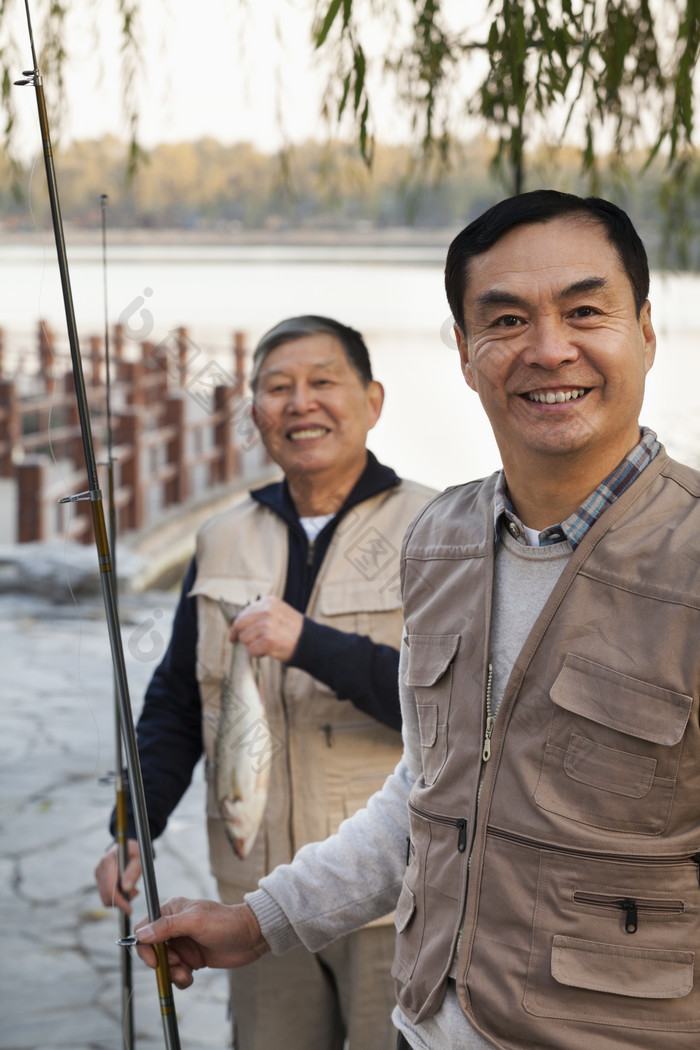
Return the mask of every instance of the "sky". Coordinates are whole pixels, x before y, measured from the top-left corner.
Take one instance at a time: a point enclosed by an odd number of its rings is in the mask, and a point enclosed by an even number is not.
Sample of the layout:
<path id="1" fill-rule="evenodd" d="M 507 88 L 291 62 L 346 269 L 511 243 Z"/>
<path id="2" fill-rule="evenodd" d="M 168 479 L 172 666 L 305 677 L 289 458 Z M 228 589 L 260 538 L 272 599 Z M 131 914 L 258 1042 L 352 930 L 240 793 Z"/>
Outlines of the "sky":
<path id="1" fill-rule="evenodd" d="M 223 142 L 251 141 L 265 152 L 277 150 L 285 143 L 328 134 L 320 114 L 329 61 L 314 53 L 310 41 L 314 0 L 138 0 L 140 13 L 137 32 L 142 58 L 136 85 L 139 107 L 139 140 L 143 146 L 212 136 Z M 66 97 L 60 140 L 96 138 L 108 132 L 124 139 L 129 135 L 124 113 L 117 0 L 71 0 L 65 37 L 67 59 L 64 70 Z M 377 105 L 383 141 L 404 141 L 410 138 L 409 120 L 399 117 L 394 97 L 378 86 Z M 447 0 L 447 14 L 453 26 L 477 28 L 481 37 L 485 0 Z M 23 0 L 8 0 L 7 28 L 20 46 L 21 69 L 28 69 L 30 54 Z M 363 45 L 380 58 L 388 44 L 380 20 L 376 18 L 369 33 L 364 22 Z M 34 102 L 18 98 L 21 142 L 29 141 Z M 43 18 L 47 0 L 30 0 L 36 45 L 41 47 Z M 42 67 L 45 94 L 49 103 L 57 87 L 52 71 Z"/>

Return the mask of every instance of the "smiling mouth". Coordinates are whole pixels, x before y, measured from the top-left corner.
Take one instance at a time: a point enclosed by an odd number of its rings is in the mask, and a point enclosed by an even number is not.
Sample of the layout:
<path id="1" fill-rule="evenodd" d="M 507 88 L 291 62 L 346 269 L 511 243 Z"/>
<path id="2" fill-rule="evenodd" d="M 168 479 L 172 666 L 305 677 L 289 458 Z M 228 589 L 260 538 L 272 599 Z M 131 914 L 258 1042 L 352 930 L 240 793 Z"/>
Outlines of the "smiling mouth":
<path id="1" fill-rule="evenodd" d="M 530 401 L 542 404 L 548 404 L 563 403 L 584 397 L 588 392 L 587 388 L 577 388 L 562 390 L 532 391 L 521 396 Z"/>
<path id="2" fill-rule="evenodd" d="M 289 432 L 287 436 L 289 440 L 294 441 L 309 440 L 319 438 L 324 436 L 329 432 L 327 428 L 318 426 L 320 427 L 310 427 Z"/>

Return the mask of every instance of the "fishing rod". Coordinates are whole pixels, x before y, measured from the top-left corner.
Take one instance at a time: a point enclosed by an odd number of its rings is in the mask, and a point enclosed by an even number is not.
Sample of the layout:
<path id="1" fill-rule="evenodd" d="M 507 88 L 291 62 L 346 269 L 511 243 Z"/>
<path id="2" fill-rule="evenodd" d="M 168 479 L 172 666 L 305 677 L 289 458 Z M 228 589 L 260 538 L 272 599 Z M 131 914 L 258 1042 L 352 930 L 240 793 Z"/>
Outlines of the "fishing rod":
<path id="1" fill-rule="evenodd" d="M 117 579 L 117 523 L 114 482 L 114 468 L 111 405 L 111 372 L 110 368 L 107 275 L 106 213 L 108 197 L 103 193 L 100 197 L 102 228 L 104 323 L 106 428 L 109 526 L 109 540 L 114 574 Z M 123 766 L 122 734 L 117 685 L 115 680 L 114 689 L 115 746 L 116 842 L 119 888 L 122 893 L 122 879 L 128 863 L 128 791 Z M 123 1050 L 134 1050 L 134 1036 L 132 957 L 130 951 L 121 950 L 121 987 Z M 131 934 L 130 917 L 119 908 L 119 943 L 124 946 L 130 942 Z M 115 599 L 118 607 L 118 593 Z"/>
<path id="2" fill-rule="evenodd" d="M 116 583 L 107 534 L 90 421 L 89 410 L 76 325 L 59 200 L 42 78 L 38 66 L 28 0 L 25 4 L 33 68 L 22 72 L 25 79 L 16 82 L 19 86 L 30 85 L 35 88 L 52 219 L 62 288 L 78 411 L 88 482 L 88 491 L 64 498 L 63 502 L 89 500 L 90 504 L 118 701 L 120 719 L 142 869 L 144 889 L 149 919 L 155 922 L 161 915 L 156 885 L 152 846 L 128 686 L 116 599 Z M 166 949 L 162 945 L 155 946 L 157 961 L 156 973 L 166 1050 L 179 1050 L 180 1044 Z M 127 937 L 128 945 L 135 942 L 135 937 Z"/>

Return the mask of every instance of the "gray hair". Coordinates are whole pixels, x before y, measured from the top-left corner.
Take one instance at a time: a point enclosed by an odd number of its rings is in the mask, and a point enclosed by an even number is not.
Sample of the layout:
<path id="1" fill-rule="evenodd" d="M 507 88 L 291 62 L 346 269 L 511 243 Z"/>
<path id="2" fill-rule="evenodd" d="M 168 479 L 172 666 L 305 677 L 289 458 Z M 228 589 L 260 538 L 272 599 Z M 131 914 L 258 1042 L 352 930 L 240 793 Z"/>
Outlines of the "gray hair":
<path id="1" fill-rule="evenodd" d="M 339 340 L 349 363 L 355 370 L 365 388 L 373 379 L 368 349 L 361 334 L 354 329 L 330 318 L 318 315 L 302 315 L 281 321 L 262 336 L 257 345 L 253 355 L 250 381 L 251 389 L 255 392 L 262 364 L 270 352 L 277 347 L 304 337 L 319 334 L 328 334 Z"/>

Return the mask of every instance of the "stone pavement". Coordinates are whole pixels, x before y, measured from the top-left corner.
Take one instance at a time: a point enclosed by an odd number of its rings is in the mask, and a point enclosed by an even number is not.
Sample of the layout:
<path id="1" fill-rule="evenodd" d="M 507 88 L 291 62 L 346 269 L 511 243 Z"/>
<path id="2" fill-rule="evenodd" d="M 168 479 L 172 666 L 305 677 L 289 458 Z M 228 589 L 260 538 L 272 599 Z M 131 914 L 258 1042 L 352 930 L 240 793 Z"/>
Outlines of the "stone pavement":
<path id="1" fill-rule="evenodd" d="M 101 906 L 92 872 L 109 839 L 106 825 L 115 789 L 102 781 L 115 764 L 114 713 L 110 651 L 101 596 L 80 595 L 75 603 L 52 604 L 42 596 L 0 593 L 0 927 L 3 933 L 0 960 L 0 1049 L 9 1050 L 122 1050 L 120 971 L 117 913 Z M 199 765 L 193 783 L 157 845 L 156 876 L 160 900 L 172 895 L 216 896 L 208 870 L 203 815 L 203 773 Z M 119 602 L 132 707 L 137 718 L 144 689 L 168 638 L 175 595 L 150 591 Z M 197 975 L 193 988 L 174 992 L 182 1050 L 205 1050 L 228 1047 L 227 984 L 224 973 L 206 971 Z M 135 1045 L 140 1050 L 164 1047 L 155 976 L 133 955 Z M 135 916 L 142 917 L 146 911 L 143 892 L 134 903 Z"/>

